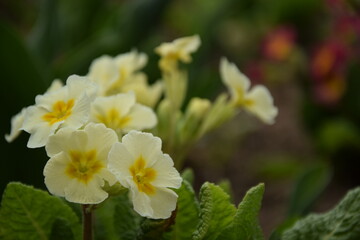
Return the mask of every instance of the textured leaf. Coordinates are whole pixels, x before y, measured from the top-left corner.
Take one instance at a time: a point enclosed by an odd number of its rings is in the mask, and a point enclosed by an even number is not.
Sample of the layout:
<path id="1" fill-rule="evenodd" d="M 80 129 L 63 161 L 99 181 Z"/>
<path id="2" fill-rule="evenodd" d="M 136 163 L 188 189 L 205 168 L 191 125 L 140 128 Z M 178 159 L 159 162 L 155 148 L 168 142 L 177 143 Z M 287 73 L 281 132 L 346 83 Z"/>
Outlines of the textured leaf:
<path id="1" fill-rule="evenodd" d="M 285 240 L 306 240 L 310 239 L 325 240 L 353 240 L 360 239 L 360 188 L 357 188 L 349 192 L 345 197 L 335 208 L 328 212 L 323 214 L 312 214 L 296 222 L 294 226 L 284 232 L 282 239 Z"/>
<path id="2" fill-rule="evenodd" d="M 264 191 L 264 184 L 262 183 L 248 190 L 248 191 L 242 201 L 239 205 L 234 220 L 221 234 L 218 238 L 219 240 L 223 239 L 232 240 L 257 240 L 264 239 L 258 220 L 258 215 L 261 207 L 261 203 Z"/>
<path id="3" fill-rule="evenodd" d="M 191 239 L 192 234 L 196 229 L 199 219 L 199 204 L 196 198 L 195 193 L 189 182 L 184 179 L 181 188 L 176 191 L 179 197 L 178 196 L 177 210 L 176 214 L 175 223 L 172 228 L 172 231 L 167 235 L 171 236 L 170 239 L 182 240 L 186 240 Z"/>
<path id="4" fill-rule="evenodd" d="M 138 214 L 134 212 L 133 207 L 128 198 L 127 193 L 114 197 L 112 197 L 107 200 L 96 209 L 95 213 L 96 219 L 95 223 L 96 223 L 95 233 L 96 239 L 101 240 L 101 239 L 112 240 L 133 240 L 140 228 L 139 223 L 141 218 Z"/>
<path id="5" fill-rule="evenodd" d="M 331 178 L 331 172 L 328 166 L 324 164 L 319 163 L 319 164 L 314 165 L 304 171 L 304 172 L 298 179 L 296 183 L 291 197 L 289 210 L 288 211 L 288 217 L 294 217 L 303 215 L 310 207 L 323 191 L 328 184 Z"/>
<path id="6" fill-rule="evenodd" d="M 65 239 L 80 239 L 81 235 L 81 226 L 78 218 L 68 205 L 67 205 L 59 198 L 51 196 L 46 192 L 18 183 L 9 183 L 4 193 L 0 211 L 0 239 L 14 239 L 19 240 L 23 239 L 28 240 L 38 240 L 49 239 L 51 234 L 51 239 L 59 239 L 62 237 L 56 234 L 61 233 L 60 229 L 64 230 L 64 234 L 68 237 Z"/>
<path id="7" fill-rule="evenodd" d="M 216 239 L 220 232 L 229 225 L 232 221 L 235 214 L 236 210 L 235 206 L 229 202 L 230 197 L 222 188 L 211 183 L 205 182 L 200 190 L 200 221 L 195 232 L 193 234 L 193 240 L 207 239 L 206 240 Z"/>

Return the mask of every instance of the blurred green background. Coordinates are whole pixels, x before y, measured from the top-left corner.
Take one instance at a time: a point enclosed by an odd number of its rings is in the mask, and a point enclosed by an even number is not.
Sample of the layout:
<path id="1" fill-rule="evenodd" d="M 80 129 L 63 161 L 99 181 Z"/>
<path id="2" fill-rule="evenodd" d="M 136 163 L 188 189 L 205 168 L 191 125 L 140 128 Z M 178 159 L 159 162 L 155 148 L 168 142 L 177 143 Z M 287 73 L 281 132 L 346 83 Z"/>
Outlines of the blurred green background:
<path id="1" fill-rule="evenodd" d="M 97 0 L 1 0 L 0 5 L 0 64 L 2 85 L 0 98 L 3 111 L 0 115 L 2 137 L 10 131 L 10 119 L 24 107 L 32 105 L 37 94 L 42 94 L 55 78 L 65 81 L 70 74 L 86 75 L 92 60 L 104 54 L 115 55 L 129 51 L 134 48 L 149 55 L 149 63 L 144 70 L 152 83 L 161 76 L 157 66 L 158 58 L 152 50 L 162 42 L 199 33 L 203 44 L 188 67 L 190 79 L 188 97 L 198 96 L 212 99 L 225 88 L 221 83 L 218 68 L 220 57 L 225 56 L 235 63 L 256 84 L 263 84 L 270 88 L 280 113 L 274 126 L 265 126 L 244 113 L 205 138 L 195 147 L 186 164 L 195 170 L 198 184 L 206 180 L 217 181 L 226 178 L 231 180 L 235 201 L 239 201 L 247 189 L 261 181 L 265 182 L 267 188 L 262 210 L 261 221 L 267 235 L 282 222 L 306 214 L 309 210 L 322 211 L 331 207 L 349 188 L 359 185 L 360 153 L 360 56 L 360 1 L 330 0 Z M 0 138 L 0 194 L 9 181 L 19 181 L 44 189 L 42 170 L 47 160 L 44 149 L 26 149 L 28 134 L 24 133 L 11 144 Z"/>

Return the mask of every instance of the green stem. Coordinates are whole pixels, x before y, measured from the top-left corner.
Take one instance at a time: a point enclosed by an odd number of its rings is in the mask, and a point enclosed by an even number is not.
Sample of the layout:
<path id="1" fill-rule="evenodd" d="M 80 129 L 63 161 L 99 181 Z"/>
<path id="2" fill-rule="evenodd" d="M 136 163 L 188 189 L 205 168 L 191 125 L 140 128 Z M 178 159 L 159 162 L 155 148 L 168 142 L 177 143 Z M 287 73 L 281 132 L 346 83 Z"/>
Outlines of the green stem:
<path id="1" fill-rule="evenodd" d="M 82 204 L 83 222 L 83 240 L 91 240 L 93 239 L 92 234 L 93 233 L 92 228 L 92 206 L 87 204 L 84 204 L 83 206 Z"/>

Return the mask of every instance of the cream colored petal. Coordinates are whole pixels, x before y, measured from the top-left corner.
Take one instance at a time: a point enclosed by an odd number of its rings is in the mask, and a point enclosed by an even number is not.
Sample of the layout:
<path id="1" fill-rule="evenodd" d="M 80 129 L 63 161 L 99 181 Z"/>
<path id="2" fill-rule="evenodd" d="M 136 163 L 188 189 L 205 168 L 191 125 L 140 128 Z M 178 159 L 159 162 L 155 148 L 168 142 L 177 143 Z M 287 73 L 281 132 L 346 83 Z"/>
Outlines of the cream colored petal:
<path id="1" fill-rule="evenodd" d="M 63 82 L 59 79 L 55 79 L 55 81 L 54 79 L 50 86 L 46 91 L 46 93 L 54 92 L 55 91 L 62 88 L 64 86 Z"/>
<path id="2" fill-rule="evenodd" d="M 34 132 L 38 125 L 41 125 L 45 123 L 43 119 L 42 118 L 44 115 L 48 113 L 49 112 L 45 109 L 41 107 L 33 106 L 29 106 L 31 107 L 28 107 L 25 113 L 23 122 L 22 127 L 22 129 L 29 133 Z"/>
<path id="3" fill-rule="evenodd" d="M 117 181 L 116 177 L 106 168 L 103 168 L 99 174 L 98 173 L 99 177 L 100 177 L 108 182 L 109 186 L 110 186 L 114 185 Z"/>
<path id="4" fill-rule="evenodd" d="M 151 207 L 151 201 L 149 197 L 149 196 L 142 192 L 140 192 L 134 189 L 131 189 L 130 193 L 131 199 L 133 203 L 134 209 L 137 213 L 144 217 L 149 217 L 151 218 L 154 214 L 153 210 Z"/>
<path id="5" fill-rule="evenodd" d="M 64 122 L 61 127 L 69 127 L 74 129 L 74 130 L 79 128 L 89 121 L 90 112 L 91 100 L 87 95 L 82 95 L 81 97 L 76 100 L 70 115 Z"/>
<path id="6" fill-rule="evenodd" d="M 149 133 L 146 133 L 133 130 L 134 131 L 131 131 L 122 138 L 122 142 L 127 149 L 135 158 L 136 159 L 140 156 L 142 156 L 146 162 L 148 167 L 153 165 L 153 164 L 156 160 L 156 156 L 158 156 L 161 152 L 161 147 L 162 143 L 160 138 L 156 137 Z"/>
<path id="7" fill-rule="evenodd" d="M 148 217 L 155 219 L 165 219 L 170 217 L 173 210 L 174 211 L 175 210 L 178 196 L 175 192 L 166 188 L 156 188 L 155 194 L 150 196 L 149 195 L 150 201 L 150 205 L 153 211 L 153 214 Z"/>
<path id="8" fill-rule="evenodd" d="M 80 97 L 84 94 L 85 94 L 92 100 L 96 97 L 98 88 L 96 84 L 90 81 L 89 78 L 75 75 L 70 75 L 72 76 L 69 76 L 66 82 L 66 86 L 68 87 L 68 99 L 76 99 Z"/>
<path id="9" fill-rule="evenodd" d="M 161 154 L 157 156 L 157 161 L 150 167 L 153 168 L 156 172 L 156 178 L 152 183 L 154 186 L 159 187 L 163 187 L 178 188 L 181 186 L 182 180 L 178 172 L 174 167 L 173 165 L 174 165 L 173 161 L 168 154 Z"/>
<path id="10" fill-rule="evenodd" d="M 274 118 L 276 117 L 278 113 L 278 109 L 274 106 L 273 101 L 273 99 L 270 93 L 267 88 L 261 85 L 258 85 L 253 88 L 249 92 L 246 97 L 246 100 L 252 102 L 252 104 L 246 105 L 244 108 L 258 117 L 264 122 L 268 124 L 273 124 L 274 122 Z"/>
<path id="11" fill-rule="evenodd" d="M 118 69 L 123 69 L 123 71 L 125 71 L 129 74 L 130 74 L 142 68 L 146 65 L 148 59 L 146 54 L 142 53 L 140 53 L 136 50 L 132 50 L 132 51 L 127 53 L 121 54 L 117 56 L 114 58 L 115 64 L 116 64 Z"/>
<path id="12" fill-rule="evenodd" d="M 59 130 L 56 134 L 51 136 L 45 147 L 48 156 L 51 157 L 63 151 L 66 151 L 71 149 L 74 147 L 73 144 L 72 134 L 75 130 L 68 128 L 64 128 Z"/>
<path id="13" fill-rule="evenodd" d="M 66 186 L 64 186 L 65 198 L 70 202 L 78 203 L 83 204 L 96 204 L 100 203 L 105 200 L 108 196 L 108 193 L 103 190 L 102 187 L 104 184 L 104 180 L 100 177 L 96 175 L 90 181 L 86 184 L 75 179 L 74 179 Z"/>
<path id="14" fill-rule="evenodd" d="M 88 76 L 91 80 L 99 84 L 99 87 L 103 89 L 103 92 L 105 92 L 107 88 L 119 78 L 119 72 L 117 68 L 116 64 L 113 58 L 109 56 L 105 55 L 94 60 L 91 64 Z"/>
<path id="15" fill-rule="evenodd" d="M 132 185 L 130 185 L 131 181 L 127 181 L 132 179 L 132 177 L 129 169 L 134 163 L 136 159 L 126 148 L 123 143 L 115 143 L 112 147 L 109 153 L 108 158 L 108 168 L 109 170 L 123 186 L 128 188 Z"/>
<path id="16" fill-rule="evenodd" d="M 59 152 L 59 153 L 51 157 L 46 164 L 43 173 L 45 177 L 45 184 L 50 193 L 57 196 L 64 197 L 65 195 L 64 190 L 66 186 L 70 183 L 71 179 L 65 174 L 66 168 L 67 167 L 70 160 L 67 155 L 63 152 Z"/>
<path id="17" fill-rule="evenodd" d="M 156 115 L 152 109 L 146 106 L 140 105 L 141 104 L 136 104 L 129 110 L 131 111 L 127 114 L 130 119 L 129 123 L 126 126 L 125 131 L 136 130 L 150 129 L 156 126 L 157 122 L 157 118 Z"/>
<path id="18" fill-rule="evenodd" d="M 119 140 L 116 134 L 112 129 L 107 128 L 102 124 L 98 124 L 90 123 L 83 129 L 86 133 L 88 138 L 87 147 L 88 150 L 96 149 L 97 150 L 97 154 L 98 160 L 99 160 L 105 163 L 105 166 L 107 163 L 108 154 L 114 143 L 115 143 Z"/>
<path id="19" fill-rule="evenodd" d="M 45 146 L 49 138 L 55 131 L 58 125 L 62 123 L 60 122 L 58 123 L 56 123 L 50 126 L 50 125 L 46 123 L 42 123 L 36 126 L 30 133 L 31 134 L 27 144 L 28 149 L 29 148 L 36 148 Z"/>
<path id="20" fill-rule="evenodd" d="M 195 36 L 186 37 L 178 39 L 174 41 L 175 44 L 179 50 L 180 59 L 185 62 L 190 62 L 191 60 L 190 54 L 196 51 L 199 47 L 201 43 L 200 38 L 198 35 L 193 35 Z"/>
<path id="21" fill-rule="evenodd" d="M 24 121 L 25 116 L 26 108 L 23 108 L 20 112 L 11 118 L 11 129 L 10 134 L 6 134 L 5 137 L 6 141 L 9 143 L 13 141 L 20 135 L 22 126 Z"/>
<path id="22" fill-rule="evenodd" d="M 250 80 L 243 74 L 242 74 L 234 63 L 230 63 L 226 58 L 222 58 L 220 64 L 220 71 L 221 77 L 225 85 L 227 86 L 230 91 L 233 100 L 237 101 L 239 97 L 243 97 L 246 93 L 248 90 L 250 86 Z"/>

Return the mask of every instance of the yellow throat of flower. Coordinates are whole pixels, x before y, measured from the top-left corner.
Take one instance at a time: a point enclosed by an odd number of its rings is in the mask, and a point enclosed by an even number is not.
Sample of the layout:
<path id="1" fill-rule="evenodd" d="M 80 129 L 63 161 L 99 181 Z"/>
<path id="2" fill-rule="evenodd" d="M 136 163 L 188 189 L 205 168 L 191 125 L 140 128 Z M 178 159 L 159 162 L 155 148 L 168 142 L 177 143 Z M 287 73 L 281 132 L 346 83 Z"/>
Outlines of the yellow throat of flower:
<path id="1" fill-rule="evenodd" d="M 69 154 L 71 160 L 66 168 L 66 173 L 70 178 L 74 178 L 81 182 L 86 184 L 92 179 L 95 174 L 99 173 L 104 166 L 102 162 L 97 159 L 97 154 L 96 150 L 91 150 L 87 152 L 75 151 L 70 151 Z"/>
<path id="2" fill-rule="evenodd" d="M 52 112 L 47 113 L 42 116 L 43 120 L 47 121 L 51 125 L 52 125 L 57 122 L 65 120 L 72 114 L 72 109 L 74 105 L 74 99 L 70 99 L 70 100 L 66 102 L 61 100 L 54 103 L 52 108 Z"/>
<path id="3" fill-rule="evenodd" d="M 155 193 L 155 187 L 150 183 L 155 180 L 157 174 L 155 170 L 152 168 L 146 168 L 146 163 L 142 156 L 141 155 L 129 169 L 133 178 L 133 179 L 137 186 L 139 191 L 142 192 L 146 193 L 147 195 L 151 195 Z"/>
<path id="4" fill-rule="evenodd" d="M 116 129 L 114 130 L 123 129 L 128 124 L 131 118 L 128 116 L 121 116 L 120 112 L 116 109 L 113 108 L 108 111 L 107 111 L 105 115 L 100 115 L 102 114 L 97 115 L 97 118 L 100 123 L 104 123 L 108 128 Z"/>

